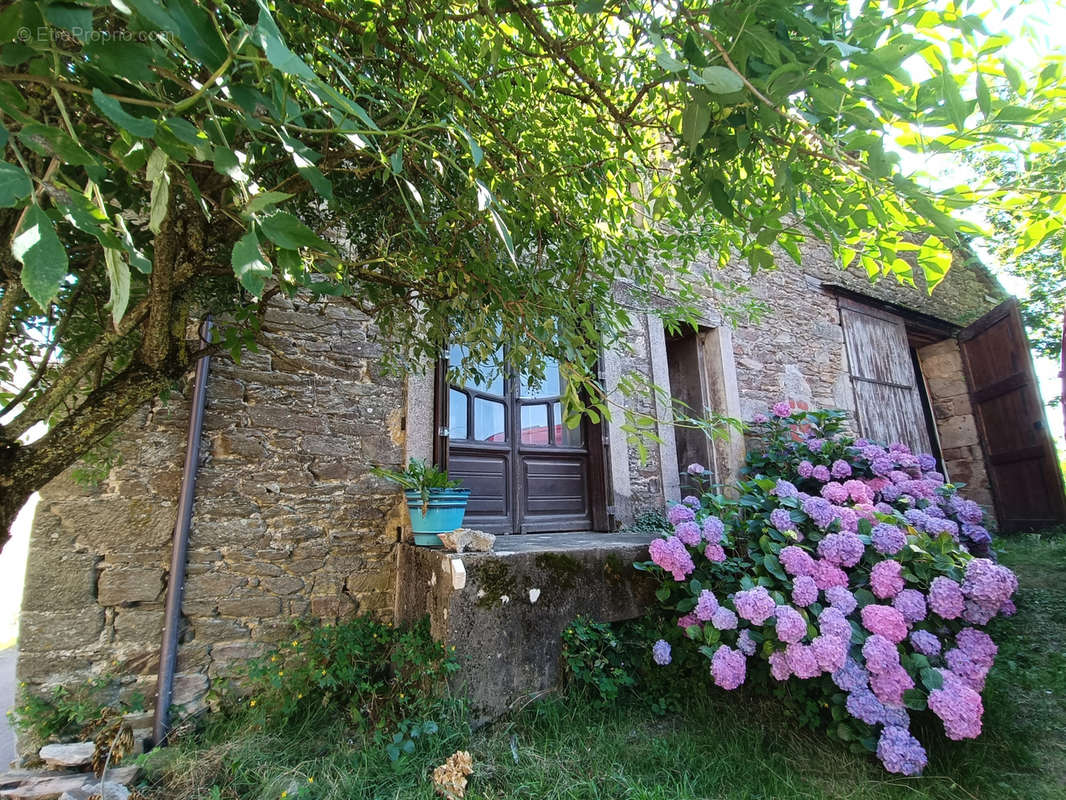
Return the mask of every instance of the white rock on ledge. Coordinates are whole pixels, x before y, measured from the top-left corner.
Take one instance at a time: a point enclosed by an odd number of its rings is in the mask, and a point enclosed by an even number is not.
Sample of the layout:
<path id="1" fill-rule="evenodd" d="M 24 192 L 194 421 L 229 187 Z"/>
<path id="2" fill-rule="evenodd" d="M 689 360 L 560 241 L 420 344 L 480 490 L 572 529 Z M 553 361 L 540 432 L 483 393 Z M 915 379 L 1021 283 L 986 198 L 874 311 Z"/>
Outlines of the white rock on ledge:
<path id="1" fill-rule="evenodd" d="M 492 550 L 496 539 L 495 535 L 481 531 L 463 528 L 447 533 L 438 535 L 446 550 L 461 553 L 468 549 L 474 551 L 487 552 Z"/>
<path id="2" fill-rule="evenodd" d="M 40 758 L 48 765 L 54 767 L 79 767 L 90 763 L 95 751 L 95 744 L 90 741 L 84 742 L 57 744 L 50 744 L 42 747 L 39 753 Z"/>

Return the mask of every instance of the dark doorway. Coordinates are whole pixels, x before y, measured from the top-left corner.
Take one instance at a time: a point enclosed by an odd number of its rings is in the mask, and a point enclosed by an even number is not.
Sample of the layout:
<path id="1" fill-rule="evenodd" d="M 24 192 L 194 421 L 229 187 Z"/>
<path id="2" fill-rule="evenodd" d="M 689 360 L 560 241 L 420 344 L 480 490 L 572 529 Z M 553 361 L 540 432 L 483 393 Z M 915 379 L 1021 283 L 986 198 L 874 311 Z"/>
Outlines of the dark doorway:
<path id="1" fill-rule="evenodd" d="M 448 473 L 472 491 L 463 525 L 495 533 L 559 532 L 588 530 L 607 525 L 601 428 L 584 418 L 572 429 L 565 424 L 562 397 L 565 390 L 557 363 L 549 362 L 544 381 L 538 385 L 527 375 L 503 375 L 489 364 L 483 366 L 484 379 L 459 385 L 441 381 L 437 403 L 446 422 L 446 456 Z M 464 353 L 454 346 L 449 358 L 460 359 Z"/>
<path id="2" fill-rule="evenodd" d="M 705 331 L 690 329 L 680 335 L 667 338 L 666 350 L 670 389 L 674 404 L 675 419 L 686 417 L 701 419 L 707 415 L 710 407 L 707 373 L 705 368 L 704 349 Z M 683 425 L 674 425 L 678 472 L 684 487 L 687 467 L 696 462 L 713 472 L 714 458 L 711 440 L 703 429 Z"/>

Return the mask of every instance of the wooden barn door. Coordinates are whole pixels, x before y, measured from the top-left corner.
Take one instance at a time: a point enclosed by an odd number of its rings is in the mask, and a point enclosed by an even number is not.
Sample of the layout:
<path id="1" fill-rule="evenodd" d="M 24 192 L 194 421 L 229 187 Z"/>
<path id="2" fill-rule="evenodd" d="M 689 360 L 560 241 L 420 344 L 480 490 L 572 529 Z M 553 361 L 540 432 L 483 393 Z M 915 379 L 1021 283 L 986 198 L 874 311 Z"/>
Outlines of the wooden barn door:
<path id="1" fill-rule="evenodd" d="M 840 297 L 839 302 L 850 372 L 856 402 L 860 434 L 872 440 L 885 444 L 900 442 L 908 445 L 914 452 L 932 453 L 927 421 L 904 320 L 897 315 Z"/>
<path id="2" fill-rule="evenodd" d="M 1037 385 L 1028 343 L 1015 300 L 1009 299 L 960 333 L 959 340 L 979 431 L 983 443 L 1000 529 L 1006 531 L 1036 529 L 1066 521 L 1066 509 L 1061 474 Z"/>

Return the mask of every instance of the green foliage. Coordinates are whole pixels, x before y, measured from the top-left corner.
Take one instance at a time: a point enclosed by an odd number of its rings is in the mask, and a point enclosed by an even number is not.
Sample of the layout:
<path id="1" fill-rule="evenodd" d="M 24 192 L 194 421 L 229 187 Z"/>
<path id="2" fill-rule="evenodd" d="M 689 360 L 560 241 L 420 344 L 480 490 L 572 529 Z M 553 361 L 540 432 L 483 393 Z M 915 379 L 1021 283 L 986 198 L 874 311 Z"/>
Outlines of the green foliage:
<path id="1" fill-rule="evenodd" d="M 401 629 L 362 616 L 344 624 L 315 626 L 301 632 L 272 653 L 249 663 L 241 704 L 268 729 L 283 730 L 321 719 L 343 719 L 355 729 L 388 733 L 405 720 L 419 719 L 436 707 L 445 688 L 444 679 L 458 669 L 457 661 L 429 636 L 428 619 L 409 629 Z"/>
<path id="2" fill-rule="evenodd" d="M 638 533 L 655 533 L 669 531 L 671 527 L 665 516 L 665 512 L 659 508 L 649 508 L 639 512 L 635 515 L 632 523 L 625 528 L 625 532 Z"/>
<path id="3" fill-rule="evenodd" d="M 144 709 L 144 698 L 140 694 L 121 704 L 115 700 L 116 679 L 109 676 L 101 676 L 71 685 L 58 685 L 43 693 L 29 691 L 25 686 L 21 686 L 17 704 L 7 715 L 33 748 L 51 742 L 91 739 L 114 713 L 140 711 Z"/>
<path id="4" fill-rule="evenodd" d="M 373 474 L 398 485 L 407 491 L 414 491 L 420 493 L 423 505 L 427 503 L 432 493 L 447 489 L 453 489 L 461 486 L 461 481 L 448 479 L 447 472 L 441 470 L 424 459 L 411 459 L 407 467 L 402 471 L 398 471 L 377 467 L 372 470 Z"/>
<path id="5" fill-rule="evenodd" d="M 635 664 L 628 660 L 628 654 L 610 625 L 579 616 L 563 632 L 563 660 L 569 682 L 584 691 L 594 704 L 609 704 L 615 702 L 623 689 L 631 689 L 636 685 Z"/>

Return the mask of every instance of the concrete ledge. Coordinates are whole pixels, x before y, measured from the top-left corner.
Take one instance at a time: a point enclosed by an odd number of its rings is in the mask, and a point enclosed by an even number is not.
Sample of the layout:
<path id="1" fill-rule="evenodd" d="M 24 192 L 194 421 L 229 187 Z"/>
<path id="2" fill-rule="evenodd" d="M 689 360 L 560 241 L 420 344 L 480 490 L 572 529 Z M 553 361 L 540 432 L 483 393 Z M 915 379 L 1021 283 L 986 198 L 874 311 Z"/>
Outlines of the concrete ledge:
<path id="1" fill-rule="evenodd" d="M 400 544 L 396 616 L 398 623 L 413 622 L 429 614 L 433 638 L 455 647 L 461 666 L 454 685 L 470 698 L 477 718 L 483 721 L 498 715 L 521 697 L 555 687 L 560 676 L 561 634 L 567 624 L 580 614 L 602 621 L 615 621 L 639 617 L 652 603 L 655 583 L 631 565 L 648 558 L 649 535 L 574 533 L 498 537 L 495 552 L 457 554 L 405 544 Z"/>

